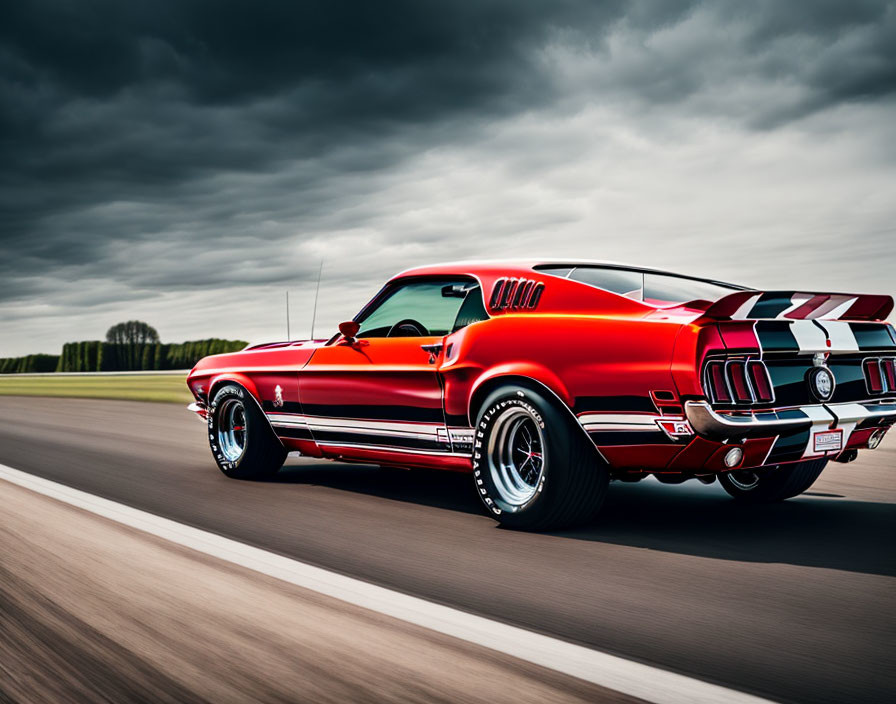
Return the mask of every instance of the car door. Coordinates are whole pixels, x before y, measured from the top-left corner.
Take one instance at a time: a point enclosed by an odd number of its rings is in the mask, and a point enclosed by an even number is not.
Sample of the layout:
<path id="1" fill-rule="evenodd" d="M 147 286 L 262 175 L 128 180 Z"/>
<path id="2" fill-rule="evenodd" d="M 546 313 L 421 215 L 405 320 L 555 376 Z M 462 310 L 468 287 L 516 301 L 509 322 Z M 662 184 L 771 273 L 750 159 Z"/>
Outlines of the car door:
<path id="1" fill-rule="evenodd" d="M 316 443 L 325 455 L 349 458 L 372 458 L 371 453 L 398 453 L 435 456 L 451 453 L 443 409 L 442 387 L 437 367 L 442 339 L 452 331 L 465 294 L 476 283 L 440 278 L 397 281 L 388 286 L 355 318 L 361 327 L 354 341 L 341 336 L 316 351 L 299 375 L 299 395 L 306 420 Z"/>

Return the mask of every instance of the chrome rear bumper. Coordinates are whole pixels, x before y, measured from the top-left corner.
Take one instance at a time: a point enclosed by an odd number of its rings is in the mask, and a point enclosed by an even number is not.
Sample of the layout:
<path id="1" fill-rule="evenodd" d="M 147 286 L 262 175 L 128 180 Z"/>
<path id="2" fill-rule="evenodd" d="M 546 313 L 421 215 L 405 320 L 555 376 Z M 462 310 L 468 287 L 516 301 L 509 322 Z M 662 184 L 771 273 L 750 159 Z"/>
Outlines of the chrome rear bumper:
<path id="1" fill-rule="evenodd" d="M 831 427 L 862 423 L 869 420 L 883 422 L 896 418 L 896 402 L 876 403 L 871 402 L 857 403 L 821 404 L 777 411 L 765 411 L 749 412 L 740 415 L 716 412 L 706 401 L 686 401 L 685 412 L 690 424 L 697 434 L 712 440 L 733 440 L 747 438 L 773 437 L 785 433 L 809 428 L 814 425 L 825 424 Z"/>

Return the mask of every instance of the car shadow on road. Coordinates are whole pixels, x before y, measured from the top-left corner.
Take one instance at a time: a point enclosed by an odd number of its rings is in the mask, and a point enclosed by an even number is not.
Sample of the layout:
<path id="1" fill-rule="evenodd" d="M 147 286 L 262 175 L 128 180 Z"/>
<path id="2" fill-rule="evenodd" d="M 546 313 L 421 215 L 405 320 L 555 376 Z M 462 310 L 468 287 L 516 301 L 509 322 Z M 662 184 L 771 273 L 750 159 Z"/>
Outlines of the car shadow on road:
<path id="1" fill-rule="evenodd" d="M 280 470 L 274 481 L 286 483 L 300 483 L 321 486 L 460 512 L 474 514 L 482 514 L 483 510 L 475 494 L 469 474 L 423 469 L 401 469 L 364 465 L 344 464 L 322 461 L 318 463 L 288 464 Z"/>
<path id="2" fill-rule="evenodd" d="M 891 538 L 896 534 L 896 505 L 847 499 L 828 494 L 808 494 L 783 502 L 764 505 L 743 505 L 731 500 L 719 486 L 703 486 L 693 482 L 677 486 L 664 486 L 652 480 L 632 485 L 613 483 L 599 519 L 594 525 L 553 534 L 563 537 L 727 560 L 800 565 L 890 576 L 896 575 L 896 549 Z"/>
<path id="3" fill-rule="evenodd" d="M 663 485 L 651 479 L 637 484 L 612 483 L 603 509 L 596 523 L 576 529 L 548 533 L 559 539 L 590 541 L 725 560 L 802 565 L 896 577 L 896 550 L 891 539 L 896 533 L 896 505 L 854 500 L 814 491 L 778 504 L 752 506 L 737 504 L 717 486 L 703 486 L 695 481 L 675 486 Z M 316 485 L 469 514 L 483 514 L 468 475 L 428 470 L 406 470 L 328 463 L 286 465 L 275 481 Z"/>

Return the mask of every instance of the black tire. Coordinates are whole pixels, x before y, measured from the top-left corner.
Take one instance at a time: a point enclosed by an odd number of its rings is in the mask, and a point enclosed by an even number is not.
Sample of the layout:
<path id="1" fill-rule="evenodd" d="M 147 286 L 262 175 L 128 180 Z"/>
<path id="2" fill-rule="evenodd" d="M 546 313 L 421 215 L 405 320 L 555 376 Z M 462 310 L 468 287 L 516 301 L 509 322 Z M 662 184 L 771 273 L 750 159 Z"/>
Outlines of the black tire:
<path id="1" fill-rule="evenodd" d="M 780 501 L 797 496 L 809 489 L 827 465 L 828 459 L 815 459 L 757 472 L 745 471 L 719 474 L 720 483 L 727 493 L 737 500 L 747 503 L 764 503 Z"/>
<path id="2" fill-rule="evenodd" d="M 243 479 L 268 479 L 275 476 L 285 460 L 287 452 L 271 429 L 269 423 L 248 391 L 235 384 L 228 384 L 217 390 L 209 408 L 208 419 L 209 441 L 213 456 L 220 470 L 228 477 Z M 241 430 L 228 433 L 236 427 L 241 427 Z M 235 419 L 242 424 L 235 426 Z"/>
<path id="3" fill-rule="evenodd" d="M 479 412 L 474 443 L 473 468 L 477 492 L 489 513 L 504 526 L 520 530 L 537 531 L 570 527 L 588 522 L 595 517 L 605 498 L 609 480 L 608 468 L 584 433 L 559 403 L 527 387 L 507 384 L 488 395 Z M 499 469 L 509 467 L 501 458 L 524 457 L 515 474 Z M 511 501 L 508 495 L 507 475 L 522 489 Z M 515 455 L 513 446 L 517 439 L 525 443 L 528 430 L 529 448 Z M 540 462 L 533 464 L 535 456 L 540 457 Z M 540 445 L 540 454 L 532 449 Z"/>

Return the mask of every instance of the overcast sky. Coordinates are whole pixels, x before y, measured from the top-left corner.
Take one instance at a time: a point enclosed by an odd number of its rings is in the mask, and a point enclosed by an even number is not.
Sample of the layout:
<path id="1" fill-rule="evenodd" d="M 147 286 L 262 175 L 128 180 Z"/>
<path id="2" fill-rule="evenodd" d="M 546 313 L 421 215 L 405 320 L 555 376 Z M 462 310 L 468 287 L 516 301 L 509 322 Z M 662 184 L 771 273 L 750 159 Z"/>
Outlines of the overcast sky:
<path id="1" fill-rule="evenodd" d="M 291 291 L 293 337 L 306 336 L 318 264 L 324 262 L 317 333 L 325 336 L 354 314 L 387 277 L 407 267 L 448 259 L 534 256 L 611 259 L 768 287 L 896 293 L 896 4 L 837 0 L 821 2 L 582 2 L 510 0 L 264 3 L 217 0 L 140 3 L 32 0 L 5 4 L 0 12 L 0 356 L 58 351 L 64 341 L 102 338 L 110 324 L 138 317 L 156 326 L 165 342 L 203 338 L 282 339 L 285 333 L 284 290 Z"/>

